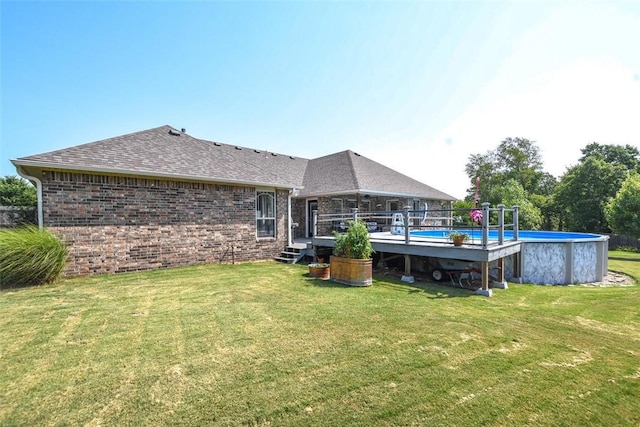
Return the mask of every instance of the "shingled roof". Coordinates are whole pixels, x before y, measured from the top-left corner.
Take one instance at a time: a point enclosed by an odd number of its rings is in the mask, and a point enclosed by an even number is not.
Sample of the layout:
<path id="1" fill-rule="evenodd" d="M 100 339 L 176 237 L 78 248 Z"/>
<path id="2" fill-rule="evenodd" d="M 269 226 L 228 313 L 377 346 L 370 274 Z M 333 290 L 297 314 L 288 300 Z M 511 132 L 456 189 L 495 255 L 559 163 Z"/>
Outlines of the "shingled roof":
<path id="1" fill-rule="evenodd" d="M 12 160 L 15 165 L 27 168 L 54 169 L 135 175 L 276 187 L 283 188 L 299 189 L 299 198 L 333 194 L 358 193 L 409 196 L 441 200 L 455 200 L 455 198 L 398 172 L 351 151 L 345 151 L 311 160 L 283 154 L 198 139 L 170 126 L 163 126 L 155 128 L 59 150 Z"/>
<path id="2" fill-rule="evenodd" d="M 333 194 L 356 193 L 393 195 L 425 198 L 437 200 L 456 200 L 454 197 L 400 173 L 350 150 L 349 150 L 310 160 L 304 178 L 304 187 L 299 194 L 306 197 Z"/>
<path id="3" fill-rule="evenodd" d="M 234 183 L 292 188 L 300 188 L 308 160 L 285 155 L 198 139 L 167 125 L 156 128 L 46 153 L 20 158 L 12 162 L 16 165 L 73 170 L 188 179 L 228 183 Z"/>

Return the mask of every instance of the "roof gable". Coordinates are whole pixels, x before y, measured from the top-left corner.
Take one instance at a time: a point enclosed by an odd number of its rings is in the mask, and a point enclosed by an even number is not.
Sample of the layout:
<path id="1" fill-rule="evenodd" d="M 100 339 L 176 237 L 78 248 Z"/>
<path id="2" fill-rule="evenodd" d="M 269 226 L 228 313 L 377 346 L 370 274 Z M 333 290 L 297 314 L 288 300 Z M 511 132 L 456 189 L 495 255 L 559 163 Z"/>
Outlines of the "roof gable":
<path id="1" fill-rule="evenodd" d="M 304 188 L 300 191 L 300 196 L 316 196 L 324 194 L 355 193 L 382 194 L 425 198 L 439 200 L 455 200 L 454 197 L 400 173 L 350 150 L 310 160 L 303 184 Z"/>
<path id="2" fill-rule="evenodd" d="M 130 174 L 178 179 L 186 179 L 285 188 L 299 188 L 299 197 L 310 197 L 322 195 L 356 193 L 381 194 L 444 200 L 456 200 L 453 197 L 350 150 L 340 152 L 310 160 L 282 154 L 198 139 L 167 125 L 156 128 L 54 151 L 21 158 L 13 161 L 14 165 L 27 167 L 85 171 L 99 173 Z"/>

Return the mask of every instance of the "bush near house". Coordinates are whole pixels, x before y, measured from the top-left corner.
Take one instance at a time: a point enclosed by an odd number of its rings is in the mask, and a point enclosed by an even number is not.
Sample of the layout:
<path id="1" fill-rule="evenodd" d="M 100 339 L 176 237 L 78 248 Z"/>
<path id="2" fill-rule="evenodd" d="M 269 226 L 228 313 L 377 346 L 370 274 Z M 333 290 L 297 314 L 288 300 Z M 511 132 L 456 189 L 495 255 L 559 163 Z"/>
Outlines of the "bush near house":
<path id="1" fill-rule="evenodd" d="M 0 231 L 0 288 L 39 285 L 53 282 L 59 278 L 63 270 L 68 254 L 67 246 L 58 238 L 47 230 L 42 230 L 32 226 Z"/>

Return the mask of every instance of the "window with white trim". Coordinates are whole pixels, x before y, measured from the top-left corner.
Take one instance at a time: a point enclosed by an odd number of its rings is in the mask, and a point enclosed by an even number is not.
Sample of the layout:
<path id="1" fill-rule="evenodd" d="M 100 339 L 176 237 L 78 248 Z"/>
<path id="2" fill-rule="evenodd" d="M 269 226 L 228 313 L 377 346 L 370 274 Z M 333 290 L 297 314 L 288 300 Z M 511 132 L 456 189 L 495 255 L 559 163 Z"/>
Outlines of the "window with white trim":
<path id="1" fill-rule="evenodd" d="M 256 195 L 256 222 L 257 238 L 275 238 L 276 203 L 275 192 L 269 191 L 258 191 Z"/>

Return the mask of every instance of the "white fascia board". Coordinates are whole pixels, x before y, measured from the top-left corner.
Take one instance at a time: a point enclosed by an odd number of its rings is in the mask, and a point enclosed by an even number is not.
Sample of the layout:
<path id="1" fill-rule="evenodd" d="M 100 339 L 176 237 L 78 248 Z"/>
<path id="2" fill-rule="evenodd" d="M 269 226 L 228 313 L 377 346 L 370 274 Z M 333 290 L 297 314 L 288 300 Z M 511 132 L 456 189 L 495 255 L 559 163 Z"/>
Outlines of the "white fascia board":
<path id="1" fill-rule="evenodd" d="M 104 173 L 120 175 L 138 176 L 173 179 L 192 181 L 241 185 L 293 189 L 301 189 L 304 187 L 293 184 L 289 184 L 249 181 L 237 180 L 226 178 L 208 177 L 147 171 L 126 170 L 114 168 L 68 165 L 47 163 L 49 162 L 23 161 L 14 159 L 10 161 L 16 166 L 20 166 L 33 167 L 50 170 L 75 171 L 98 173 Z"/>

